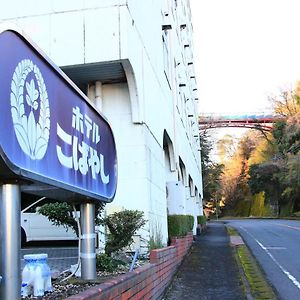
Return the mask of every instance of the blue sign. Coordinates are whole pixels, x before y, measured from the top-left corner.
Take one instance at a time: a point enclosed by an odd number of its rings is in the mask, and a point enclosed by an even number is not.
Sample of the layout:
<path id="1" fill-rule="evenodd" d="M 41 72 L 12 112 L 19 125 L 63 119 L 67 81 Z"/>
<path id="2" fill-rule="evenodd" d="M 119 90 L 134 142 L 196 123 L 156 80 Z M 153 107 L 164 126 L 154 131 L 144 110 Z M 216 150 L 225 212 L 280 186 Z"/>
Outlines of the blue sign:
<path id="1" fill-rule="evenodd" d="M 39 182 L 94 199 L 108 202 L 112 201 L 115 194 L 117 181 L 117 170 L 116 147 L 112 131 L 106 119 L 100 115 L 85 96 L 67 77 L 62 71 L 43 55 L 26 39 L 19 32 L 8 30 L 0 33 L 0 144 L 1 157 L 10 171 L 18 178 L 28 179 L 33 182 Z M 1 179 L 5 180 L 3 174 Z"/>

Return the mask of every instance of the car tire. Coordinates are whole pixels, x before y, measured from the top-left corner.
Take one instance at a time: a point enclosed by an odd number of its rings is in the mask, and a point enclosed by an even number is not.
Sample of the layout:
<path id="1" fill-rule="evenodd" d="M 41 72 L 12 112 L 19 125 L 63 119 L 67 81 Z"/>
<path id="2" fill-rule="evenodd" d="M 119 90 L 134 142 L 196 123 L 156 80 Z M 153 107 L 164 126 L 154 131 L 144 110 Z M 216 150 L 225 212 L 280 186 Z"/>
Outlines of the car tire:
<path id="1" fill-rule="evenodd" d="M 22 227 L 21 229 L 21 246 L 25 245 L 27 239 L 26 238 L 26 234 L 24 229 Z"/>

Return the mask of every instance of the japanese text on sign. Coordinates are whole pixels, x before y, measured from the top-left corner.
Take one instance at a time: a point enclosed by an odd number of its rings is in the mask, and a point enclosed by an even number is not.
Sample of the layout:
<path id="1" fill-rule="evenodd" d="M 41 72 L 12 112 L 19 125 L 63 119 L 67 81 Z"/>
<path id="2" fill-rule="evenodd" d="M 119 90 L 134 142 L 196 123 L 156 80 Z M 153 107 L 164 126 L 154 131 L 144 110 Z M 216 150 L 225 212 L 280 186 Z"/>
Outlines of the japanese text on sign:
<path id="1" fill-rule="evenodd" d="M 104 156 L 95 149 L 101 138 L 99 132 L 99 126 L 87 115 L 81 113 L 80 109 L 77 105 L 73 110 L 72 119 L 72 127 L 77 134 L 73 135 L 64 131 L 57 122 L 57 134 L 60 140 L 71 148 L 72 155 L 68 155 L 64 153 L 63 149 L 60 145 L 56 145 L 56 150 L 59 161 L 64 167 L 78 171 L 83 175 L 87 175 L 90 171 L 93 179 L 96 180 L 99 173 L 101 180 L 104 184 L 109 184 L 109 175 L 105 175 L 104 168 Z M 95 148 L 91 146 L 90 143 L 94 144 Z"/>

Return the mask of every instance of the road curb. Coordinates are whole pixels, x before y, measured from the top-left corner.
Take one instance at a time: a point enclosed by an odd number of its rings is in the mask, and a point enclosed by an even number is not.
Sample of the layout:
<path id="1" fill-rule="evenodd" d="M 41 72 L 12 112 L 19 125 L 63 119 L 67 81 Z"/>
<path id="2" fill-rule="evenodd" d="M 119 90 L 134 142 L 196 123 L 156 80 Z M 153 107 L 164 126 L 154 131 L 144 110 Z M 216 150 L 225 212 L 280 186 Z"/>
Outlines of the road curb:
<path id="1" fill-rule="evenodd" d="M 271 299 L 273 300 L 278 298 L 273 288 L 267 280 L 260 266 L 242 238 L 236 230 L 231 227 L 226 225 L 226 226 L 230 241 L 230 245 L 232 246 L 240 273 L 241 279 L 243 283 L 245 291 L 246 297 L 248 300 L 259 299 Z"/>
<path id="2" fill-rule="evenodd" d="M 243 245 L 245 244 L 242 238 L 238 235 L 230 235 L 230 242 L 231 246 L 236 246 Z"/>

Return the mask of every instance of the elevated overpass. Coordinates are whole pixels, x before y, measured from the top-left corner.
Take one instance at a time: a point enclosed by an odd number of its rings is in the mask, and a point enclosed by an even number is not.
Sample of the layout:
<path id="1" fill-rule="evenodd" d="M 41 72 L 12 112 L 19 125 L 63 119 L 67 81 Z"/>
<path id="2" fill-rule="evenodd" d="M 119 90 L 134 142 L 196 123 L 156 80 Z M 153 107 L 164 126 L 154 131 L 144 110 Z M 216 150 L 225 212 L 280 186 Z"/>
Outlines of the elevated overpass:
<path id="1" fill-rule="evenodd" d="M 246 114 L 244 113 L 232 115 L 226 114 L 219 114 L 209 113 L 207 114 L 203 114 L 199 115 L 198 120 L 199 130 L 206 130 L 216 128 L 224 128 L 229 127 L 254 129 L 266 131 L 271 131 L 274 122 L 284 119 L 281 116 L 269 114 L 259 113 L 254 113 Z"/>

